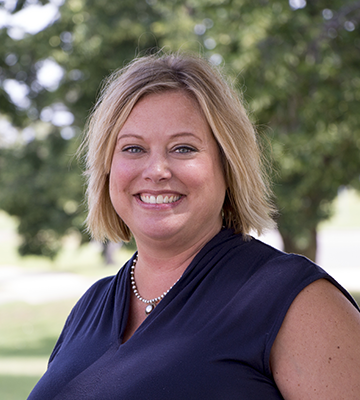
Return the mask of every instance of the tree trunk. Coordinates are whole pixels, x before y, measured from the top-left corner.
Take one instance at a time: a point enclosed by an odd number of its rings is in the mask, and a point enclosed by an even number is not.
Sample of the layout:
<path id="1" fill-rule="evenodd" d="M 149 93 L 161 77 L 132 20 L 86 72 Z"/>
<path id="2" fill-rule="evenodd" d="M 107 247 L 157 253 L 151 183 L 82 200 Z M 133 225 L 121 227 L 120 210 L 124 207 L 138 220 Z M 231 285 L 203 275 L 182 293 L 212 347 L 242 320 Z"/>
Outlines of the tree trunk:
<path id="1" fill-rule="evenodd" d="M 122 246 L 122 243 L 115 243 L 107 241 L 103 245 L 103 249 L 102 253 L 104 261 L 105 261 L 105 265 L 115 265 L 114 253 Z"/>
<path id="2" fill-rule="evenodd" d="M 317 245 L 317 231 L 315 227 L 309 231 L 309 237 L 306 244 L 302 243 L 300 245 L 299 241 L 294 240 L 294 235 L 285 234 L 280 231 L 283 240 L 284 246 L 284 251 L 288 253 L 294 253 L 303 255 L 316 263 Z"/>

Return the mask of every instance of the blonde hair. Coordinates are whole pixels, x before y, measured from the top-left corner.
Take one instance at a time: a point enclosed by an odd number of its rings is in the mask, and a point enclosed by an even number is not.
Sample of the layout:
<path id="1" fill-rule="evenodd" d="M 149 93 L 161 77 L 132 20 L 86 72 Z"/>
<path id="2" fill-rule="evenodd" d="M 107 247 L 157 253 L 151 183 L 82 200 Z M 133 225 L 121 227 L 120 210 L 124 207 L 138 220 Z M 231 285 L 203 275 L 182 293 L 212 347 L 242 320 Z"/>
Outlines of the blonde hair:
<path id="1" fill-rule="evenodd" d="M 214 68 L 204 58 L 186 54 L 157 55 L 139 57 L 125 67 L 113 73 L 103 84 L 100 95 L 88 122 L 82 149 L 87 149 L 86 162 L 86 172 L 88 183 L 87 193 L 88 207 L 87 227 L 93 238 L 102 241 L 108 239 L 114 241 L 129 241 L 131 237 L 130 229 L 117 214 L 111 202 L 109 192 L 109 176 L 114 148 L 118 134 L 136 103 L 144 95 L 172 90 L 184 90 L 197 100 L 207 120 L 220 149 L 227 189 L 223 209 L 225 226 L 246 237 L 252 229 L 260 235 L 263 230 L 275 226 L 271 216 L 274 210 L 270 200 L 271 195 L 263 168 L 255 130 L 238 95 Z"/>

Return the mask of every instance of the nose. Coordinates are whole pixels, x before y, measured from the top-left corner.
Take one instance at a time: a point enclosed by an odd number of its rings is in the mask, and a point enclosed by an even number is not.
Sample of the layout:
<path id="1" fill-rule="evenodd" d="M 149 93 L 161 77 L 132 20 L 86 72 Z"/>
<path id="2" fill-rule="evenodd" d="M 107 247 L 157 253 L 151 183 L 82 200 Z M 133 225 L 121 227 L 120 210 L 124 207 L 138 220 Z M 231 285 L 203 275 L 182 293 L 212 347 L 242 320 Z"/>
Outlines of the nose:
<path id="1" fill-rule="evenodd" d="M 163 181 L 169 180 L 172 176 L 172 175 L 168 161 L 165 155 L 159 154 L 151 154 L 146 161 L 146 164 L 144 165 L 143 176 L 144 179 L 157 183 Z"/>

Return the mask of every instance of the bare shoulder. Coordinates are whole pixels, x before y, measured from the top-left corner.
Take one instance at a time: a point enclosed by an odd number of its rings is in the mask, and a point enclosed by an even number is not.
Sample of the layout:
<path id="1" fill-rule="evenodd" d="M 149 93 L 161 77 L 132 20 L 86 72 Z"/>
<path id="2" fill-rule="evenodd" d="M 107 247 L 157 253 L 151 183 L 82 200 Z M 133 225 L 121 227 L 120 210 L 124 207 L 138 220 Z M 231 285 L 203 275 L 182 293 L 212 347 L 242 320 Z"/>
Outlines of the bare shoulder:
<path id="1" fill-rule="evenodd" d="M 289 309 L 272 348 L 270 360 L 274 378 L 285 400 L 315 399 L 338 400 L 342 399 L 351 400 L 360 399 L 360 313 L 338 289 L 324 278 L 311 284 L 302 291 L 296 298 Z"/>

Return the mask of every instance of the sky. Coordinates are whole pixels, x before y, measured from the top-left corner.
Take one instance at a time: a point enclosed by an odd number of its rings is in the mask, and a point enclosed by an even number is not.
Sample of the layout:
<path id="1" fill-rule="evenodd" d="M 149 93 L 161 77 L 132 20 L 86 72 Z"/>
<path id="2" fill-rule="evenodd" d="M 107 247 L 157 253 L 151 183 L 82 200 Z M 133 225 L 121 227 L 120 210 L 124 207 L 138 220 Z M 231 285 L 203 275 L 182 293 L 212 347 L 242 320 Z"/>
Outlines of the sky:
<path id="1" fill-rule="evenodd" d="M 0 29 L 6 27 L 8 28 L 8 33 L 11 38 L 15 40 L 21 40 L 26 33 L 31 34 L 35 34 L 42 30 L 55 21 L 60 15 L 58 10 L 60 5 L 63 3 L 63 0 L 51 0 L 47 5 L 42 5 L 36 0 L 27 0 L 23 9 L 18 12 L 11 14 L 16 5 L 16 1 L 12 0 L 4 0 L 0 2 Z"/>

